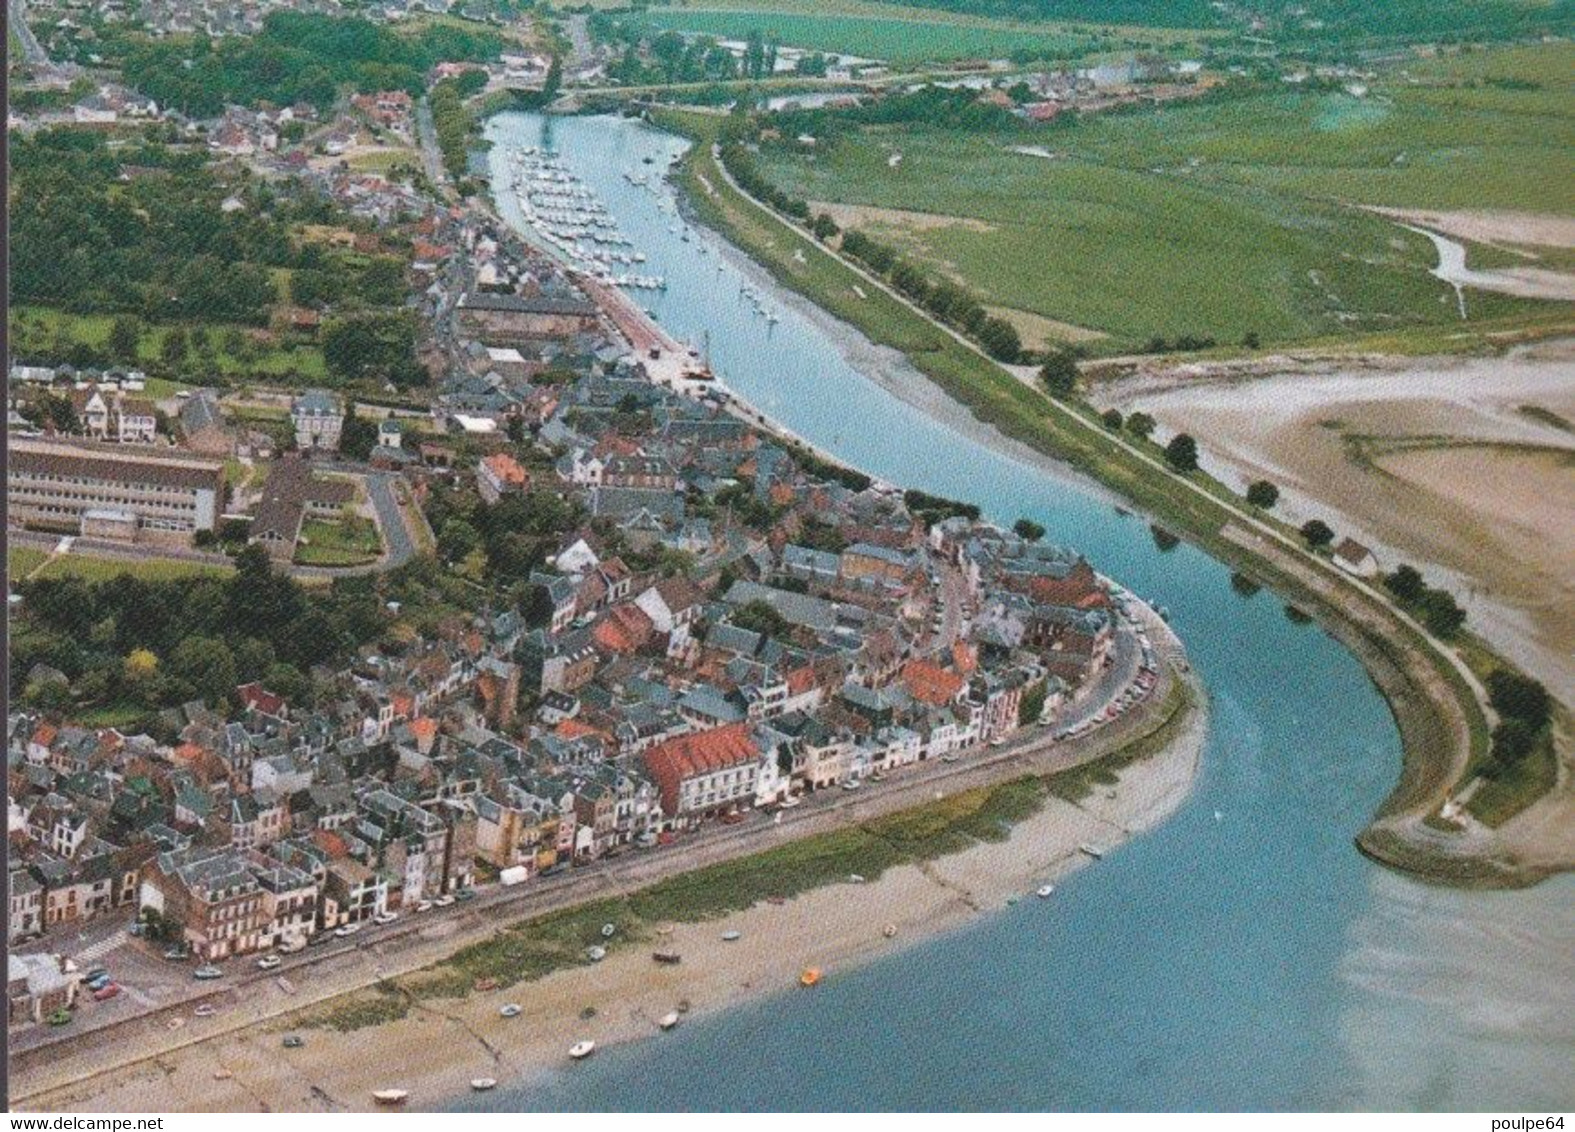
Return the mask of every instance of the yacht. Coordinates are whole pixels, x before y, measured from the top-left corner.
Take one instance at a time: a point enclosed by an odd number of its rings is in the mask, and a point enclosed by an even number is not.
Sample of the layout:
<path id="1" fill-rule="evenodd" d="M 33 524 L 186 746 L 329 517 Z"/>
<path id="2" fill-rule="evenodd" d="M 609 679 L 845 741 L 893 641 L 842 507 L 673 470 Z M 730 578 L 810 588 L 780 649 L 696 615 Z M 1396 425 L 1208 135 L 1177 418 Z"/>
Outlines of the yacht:
<path id="1" fill-rule="evenodd" d="M 569 1049 L 569 1055 L 572 1059 L 581 1060 L 588 1057 L 595 1051 L 596 1043 L 592 1040 L 587 1039 L 576 1043 Z"/>

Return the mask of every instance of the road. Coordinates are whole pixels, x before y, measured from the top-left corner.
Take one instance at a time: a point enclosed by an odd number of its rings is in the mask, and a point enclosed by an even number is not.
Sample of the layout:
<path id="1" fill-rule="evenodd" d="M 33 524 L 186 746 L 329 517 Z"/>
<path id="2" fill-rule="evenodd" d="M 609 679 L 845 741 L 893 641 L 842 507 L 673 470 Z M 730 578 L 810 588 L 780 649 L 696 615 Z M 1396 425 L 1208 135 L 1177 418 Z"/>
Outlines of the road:
<path id="1" fill-rule="evenodd" d="M 8 20 L 10 29 L 15 32 L 22 49 L 24 61 L 31 67 L 52 68 L 51 60 L 27 23 L 26 14 L 26 0 L 8 0 Z"/>
<path id="2" fill-rule="evenodd" d="M 941 794 L 990 785 L 1026 774 L 1055 774 L 1103 757 L 1153 730 L 1175 680 L 1186 680 L 1196 688 L 1176 637 L 1144 606 L 1141 613 L 1160 662 L 1161 677 L 1148 698 L 1115 720 L 1076 739 L 1054 741 L 1052 727 L 1027 728 L 1001 748 L 974 748 L 955 763 L 929 761 L 896 770 L 856 791 L 833 789 L 806 796 L 799 807 L 781 812 L 780 823 L 761 811 L 734 827 L 714 822 L 663 849 L 627 852 L 514 888 L 494 887 L 448 910 L 403 916 L 398 922 L 288 956 L 278 970 L 261 973 L 248 959 L 225 963 L 226 976 L 218 986 L 191 981 L 188 965 L 163 964 L 135 941 L 100 959 L 118 975 L 122 968 L 154 981 L 110 1003 L 85 1006 L 78 1023 L 62 1028 L 32 1026 L 13 1033 L 11 1042 L 14 1101 L 225 1034 L 442 960 L 464 945 L 487 938 L 502 925 L 596 899 L 629 893 L 670 877 L 929 802 Z M 194 1019 L 191 1010 L 205 1001 L 220 1008 L 214 1018 Z M 58 935 L 32 945 L 34 950 L 54 946 Z"/>

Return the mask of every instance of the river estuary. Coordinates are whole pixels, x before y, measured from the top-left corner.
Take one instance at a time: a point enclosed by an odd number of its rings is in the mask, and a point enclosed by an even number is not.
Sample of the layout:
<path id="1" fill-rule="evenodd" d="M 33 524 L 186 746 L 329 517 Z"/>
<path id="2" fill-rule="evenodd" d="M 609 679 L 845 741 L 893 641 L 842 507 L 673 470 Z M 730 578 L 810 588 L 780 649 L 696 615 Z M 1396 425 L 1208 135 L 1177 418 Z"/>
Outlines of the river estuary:
<path id="1" fill-rule="evenodd" d="M 1575 1106 L 1575 878 L 1563 877 L 1524 892 L 1462 893 L 1417 884 L 1366 861 L 1351 842 L 1398 776 L 1399 740 L 1388 709 L 1354 657 L 1315 626 L 1292 622 L 1272 594 L 1241 595 L 1224 567 L 1189 546 L 1162 539 L 1091 486 L 988 445 L 985 432 L 927 414 L 939 397 L 909 365 L 789 294 L 711 234 L 684 225 L 659 174 L 686 142 L 629 119 L 505 114 L 489 122 L 494 174 L 517 146 L 548 145 L 602 198 L 668 289 L 635 294 L 677 338 L 708 344 L 714 371 L 742 399 L 856 466 L 889 481 L 979 503 L 997 521 L 1028 515 L 1122 583 L 1167 608 L 1213 698 L 1212 731 L 1195 793 L 1174 818 L 1070 878 L 1051 901 L 1029 901 L 856 970 L 836 971 L 814 994 L 787 992 L 502 1089 L 484 1098 L 487 1109 L 1241 1109 L 1276 1108 L 1565 1109 Z M 745 283 L 762 295 L 773 324 L 739 291 Z M 520 222 L 510 193 L 500 193 L 503 215 Z M 646 175 L 655 187 L 634 186 L 623 174 Z"/>

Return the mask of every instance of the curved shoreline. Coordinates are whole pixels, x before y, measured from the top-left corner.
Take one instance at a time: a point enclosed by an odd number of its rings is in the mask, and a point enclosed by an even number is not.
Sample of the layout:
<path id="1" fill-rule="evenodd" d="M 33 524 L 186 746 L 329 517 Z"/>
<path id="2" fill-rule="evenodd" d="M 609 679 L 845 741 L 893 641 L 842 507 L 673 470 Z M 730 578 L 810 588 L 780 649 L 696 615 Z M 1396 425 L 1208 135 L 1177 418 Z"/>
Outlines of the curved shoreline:
<path id="1" fill-rule="evenodd" d="M 1368 827 L 1355 839 L 1358 849 L 1374 860 L 1430 882 L 1471 887 L 1526 887 L 1575 866 L 1575 860 L 1529 861 L 1501 842 L 1480 837 L 1452 841 L 1423 821 L 1447 801 L 1480 750 L 1485 750 L 1488 724 L 1474 676 L 1467 675 L 1407 617 L 1365 587 L 1271 541 L 1253 519 L 1209 495 L 1213 511 L 1202 516 L 1177 499 L 1179 516 L 1151 516 L 1183 529 L 1211 555 L 1260 581 L 1292 602 L 1309 606 L 1316 619 L 1358 657 L 1387 702 L 1400 732 L 1403 756 L 1400 777 Z M 726 172 L 705 137 L 690 136 L 694 143 L 680 168 L 694 181 L 680 185 L 686 203 L 721 241 L 756 260 L 778 286 L 818 306 L 814 296 L 798 290 L 774 240 L 769 251 L 750 244 L 730 228 L 721 192 L 732 193 L 758 218 L 782 232 L 802 256 L 806 247 L 830 258 L 845 271 L 882 290 L 931 327 L 939 325 L 892 290 L 741 190 Z M 1009 455 L 1008 444 L 1042 449 L 1046 441 L 1011 435 L 1008 426 L 1027 427 L 992 389 L 968 387 L 967 379 L 926 376 L 958 410 L 974 417 L 985 433 L 980 440 Z M 1078 461 L 1076 471 L 1095 477 L 1114 470 L 1108 462 L 1092 469 Z M 1154 470 L 1123 468 L 1133 485 Z M 1159 501 L 1151 494 L 1148 501 L 1132 498 L 1140 511 L 1150 512 Z M 848 323 L 880 345 L 879 338 L 851 316 Z M 987 420 L 978 411 L 988 406 L 1001 419 Z M 1094 430 L 1074 414 L 1063 413 L 1070 420 Z M 1001 381 L 1022 384 L 1002 370 Z M 707 159 L 714 177 L 698 168 Z M 1108 489 L 1126 495 L 1114 482 Z"/>
<path id="2" fill-rule="evenodd" d="M 893 866 L 866 884 L 833 883 L 722 915 L 695 916 L 657 928 L 661 940 L 638 937 L 597 964 L 578 961 L 513 986 L 451 998 L 414 996 L 399 984 L 410 975 L 437 968 L 469 941 L 501 938 L 514 921 L 497 919 L 464 936 L 448 921 L 428 922 L 429 945 L 397 961 L 375 949 L 358 952 L 361 987 L 345 987 L 298 1005 L 271 992 L 245 996 L 224 1013 L 249 1015 L 220 1032 L 171 1043 L 124 1061 L 95 1066 L 91 1051 L 68 1050 L 47 1064 L 57 1076 L 13 1097 L 15 1107 L 33 1111 L 120 1111 L 371 1110 L 371 1090 L 396 1086 L 410 1090 L 418 1107 L 444 1108 L 464 1096 L 469 1078 L 486 1074 L 526 1088 L 534 1076 L 565 1064 L 568 1045 L 589 1036 L 604 1046 L 661 1036 L 653 1021 L 686 998 L 697 1017 L 791 989 L 804 966 L 821 965 L 831 977 L 974 921 L 1090 862 L 1080 844 L 1113 847 L 1161 822 L 1183 804 L 1194 783 L 1207 730 L 1207 700 L 1180 658 L 1179 643 L 1155 617 L 1151 625 L 1169 662 L 1148 714 L 1130 719 L 1135 734 L 1099 734 L 1069 762 L 1055 762 L 1029 744 L 1018 755 L 973 767 L 960 763 L 955 786 L 934 793 L 949 798 L 1033 779 L 1044 782 L 1114 762 L 1117 783 L 1071 801 L 1047 790 L 1037 809 L 1013 822 L 1008 837 Z M 395 986 L 410 1000 L 398 1017 L 341 1032 L 302 1020 L 356 1007 Z M 920 812 L 940 802 L 924 784 L 920 801 L 902 801 L 900 775 L 883 792 L 853 801 L 856 824 Z M 647 948 L 681 949 L 686 961 L 678 967 L 652 966 Z M 279 1035 L 294 1030 L 307 1036 L 301 1054 L 281 1053 Z M 575 905 L 609 898 L 618 888 L 587 885 Z M 505 1001 L 521 1002 L 526 1012 L 512 1021 L 498 1017 Z M 744 932 L 737 943 L 719 940 L 723 926 Z M 1174 704 L 1156 721 L 1149 717 L 1175 696 Z M 385 1066 L 400 1066 L 399 1080 L 389 1080 Z M 114 1058 L 117 1040 L 102 1051 Z"/>

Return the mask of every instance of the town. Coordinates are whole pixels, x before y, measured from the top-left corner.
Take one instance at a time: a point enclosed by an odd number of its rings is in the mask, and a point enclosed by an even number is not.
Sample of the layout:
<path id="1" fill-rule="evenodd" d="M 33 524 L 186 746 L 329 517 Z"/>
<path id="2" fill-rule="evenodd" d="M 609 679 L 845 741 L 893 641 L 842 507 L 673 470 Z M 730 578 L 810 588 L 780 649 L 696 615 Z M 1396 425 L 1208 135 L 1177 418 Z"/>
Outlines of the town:
<path id="1" fill-rule="evenodd" d="M 9 718 L 11 1020 L 41 1042 L 83 1010 L 94 1027 L 201 994 L 208 982 L 390 924 L 631 852 L 678 852 L 699 829 L 760 821 L 832 792 L 854 792 L 1009 745 L 1070 743 L 1144 700 L 1160 674 L 1149 612 L 1026 520 L 1012 533 L 980 521 L 976 508 L 875 482 L 757 424 L 711 379 L 697 350 L 669 340 L 604 285 L 519 238 L 485 209 L 388 202 L 377 178 L 328 178 L 311 186 L 345 211 L 367 210 L 410 232 L 412 293 L 435 386 L 426 412 L 389 385 L 379 403 L 321 389 L 289 394 L 186 387 L 131 370 L 25 363 L 12 369 L 11 535 L 43 563 L 14 587 L 13 616 L 69 634 L 81 582 L 47 575 L 63 554 L 227 572 L 213 598 L 235 602 L 273 587 L 388 586 L 435 555 L 452 577 L 443 599 L 377 596 L 357 644 L 254 670 L 243 659 L 198 670 L 179 641 L 161 658 L 152 639 L 109 663 L 104 681 L 147 707 L 114 727 L 82 718 L 83 690 L 102 686 L 76 652 L 17 642 L 12 675 L 27 707 Z"/>

